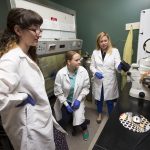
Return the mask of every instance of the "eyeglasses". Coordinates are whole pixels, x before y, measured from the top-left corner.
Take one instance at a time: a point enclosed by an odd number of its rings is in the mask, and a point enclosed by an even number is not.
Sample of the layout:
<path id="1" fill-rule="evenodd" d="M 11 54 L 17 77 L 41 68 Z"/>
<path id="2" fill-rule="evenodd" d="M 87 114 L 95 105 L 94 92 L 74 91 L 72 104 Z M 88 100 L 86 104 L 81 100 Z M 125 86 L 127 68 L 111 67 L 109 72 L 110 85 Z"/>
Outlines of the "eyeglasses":
<path id="1" fill-rule="evenodd" d="M 29 28 L 26 30 L 32 31 L 36 34 L 41 34 L 43 30 L 41 29 L 33 29 Z"/>

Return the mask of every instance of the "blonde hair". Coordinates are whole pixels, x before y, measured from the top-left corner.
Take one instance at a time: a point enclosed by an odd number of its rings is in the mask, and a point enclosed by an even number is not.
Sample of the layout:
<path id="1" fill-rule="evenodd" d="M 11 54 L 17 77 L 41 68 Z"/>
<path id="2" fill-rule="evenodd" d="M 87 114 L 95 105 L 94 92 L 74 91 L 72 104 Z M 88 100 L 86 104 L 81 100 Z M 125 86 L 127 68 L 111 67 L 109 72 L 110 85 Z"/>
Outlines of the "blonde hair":
<path id="1" fill-rule="evenodd" d="M 109 35 L 107 34 L 109 33 L 103 32 L 102 32 L 97 35 L 96 44 L 96 49 L 99 50 L 101 49 L 99 42 L 99 40 L 103 38 L 105 36 L 106 36 L 108 40 L 108 44 L 107 53 L 111 53 L 112 51 L 112 43 Z"/>

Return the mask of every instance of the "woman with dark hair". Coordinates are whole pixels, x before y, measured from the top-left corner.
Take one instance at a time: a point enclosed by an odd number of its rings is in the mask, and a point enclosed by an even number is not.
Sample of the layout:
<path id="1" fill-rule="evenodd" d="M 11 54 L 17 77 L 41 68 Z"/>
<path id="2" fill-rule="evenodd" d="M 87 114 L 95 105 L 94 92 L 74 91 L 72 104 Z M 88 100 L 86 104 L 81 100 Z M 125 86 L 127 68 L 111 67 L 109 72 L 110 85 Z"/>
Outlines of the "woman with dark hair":
<path id="1" fill-rule="evenodd" d="M 61 126 L 62 126 L 65 130 L 69 122 L 73 120 L 73 130 L 72 134 L 75 135 L 75 134 L 77 127 L 81 127 L 81 128 L 83 132 L 83 140 L 87 140 L 89 136 L 87 128 L 87 123 L 84 115 L 85 111 L 85 106 L 84 101 L 86 96 L 89 92 L 90 83 L 89 82 L 89 76 L 85 68 L 81 66 L 80 65 L 80 61 L 81 57 L 80 54 L 74 51 L 68 51 L 66 54 L 66 66 L 59 70 L 56 76 L 54 88 L 54 93 L 57 98 L 54 107 L 56 118 Z"/>
<path id="2" fill-rule="evenodd" d="M 42 31 L 40 27 L 43 22 L 42 17 L 34 11 L 21 8 L 17 8 L 10 10 L 7 19 L 7 27 L 0 39 L 0 113 L 2 121 L 3 126 L 15 150 L 48 150 L 63 149 L 67 150 L 68 148 L 65 139 L 63 145 L 60 140 L 61 138 L 65 138 L 63 133 L 66 133 L 59 125 L 53 117 L 47 94 L 46 93 L 44 79 L 42 74 L 37 64 L 36 47 L 38 43 L 38 39 L 40 38 Z M 59 137 L 59 142 L 58 139 L 58 135 Z"/>

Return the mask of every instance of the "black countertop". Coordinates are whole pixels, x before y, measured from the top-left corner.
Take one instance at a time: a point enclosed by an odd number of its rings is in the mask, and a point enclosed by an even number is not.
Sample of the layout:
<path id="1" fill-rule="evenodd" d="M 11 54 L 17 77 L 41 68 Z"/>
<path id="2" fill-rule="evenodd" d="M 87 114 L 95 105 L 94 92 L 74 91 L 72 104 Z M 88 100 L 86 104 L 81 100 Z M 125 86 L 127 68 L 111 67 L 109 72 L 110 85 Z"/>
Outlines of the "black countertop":
<path id="1" fill-rule="evenodd" d="M 142 115 L 148 120 L 150 121 L 150 101 L 142 100 L 134 98 L 130 96 L 129 95 L 129 90 L 132 84 L 128 83 L 122 92 L 122 94 L 112 113 L 107 122 L 104 128 L 93 149 L 94 150 L 150 150 L 150 130 L 146 132 L 142 133 L 134 132 L 130 130 L 129 130 L 122 125 L 119 120 L 120 115 L 125 112 L 139 112 L 141 116 Z"/>

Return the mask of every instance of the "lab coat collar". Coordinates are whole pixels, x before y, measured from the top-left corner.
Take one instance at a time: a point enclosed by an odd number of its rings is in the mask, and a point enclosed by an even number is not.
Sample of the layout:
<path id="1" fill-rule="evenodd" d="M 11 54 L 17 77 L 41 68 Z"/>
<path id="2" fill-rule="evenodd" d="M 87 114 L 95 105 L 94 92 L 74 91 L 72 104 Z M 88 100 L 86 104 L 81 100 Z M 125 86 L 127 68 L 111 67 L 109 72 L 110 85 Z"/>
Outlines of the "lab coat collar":
<path id="1" fill-rule="evenodd" d="M 83 77 L 82 73 L 86 72 L 85 71 L 85 70 L 82 66 L 78 66 L 80 67 L 78 68 L 76 78 L 74 90 L 74 96 L 80 83 L 80 81 Z M 67 66 L 66 65 L 63 69 L 63 74 L 65 77 L 66 81 L 70 84 L 70 79 L 69 79 Z"/>
<path id="2" fill-rule="evenodd" d="M 101 60 L 104 62 L 106 61 L 110 54 L 107 52 L 106 53 L 103 61 L 102 57 L 102 53 L 101 50 L 97 50 L 98 56 L 100 59 Z"/>
<path id="3" fill-rule="evenodd" d="M 102 57 L 101 50 L 97 50 L 97 55 L 100 59 L 101 61 L 102 59 Z"/>
<path id="4" fill-rule="evenodd" d="M 67 73 L 69 77 L 76 76 L 78 69 L 73 73 L 72 74 L 71 76 L 67 66 Z"/>
<path id="5" fill-rule="evenodd" d="M 65 77 L 66 75 L 66 79 L 70 84 L 69 74 L 69 70 L 68 72 L 67 64 L 64 68 L 63 74 L 64 74 Z"/>
<path id="6" fill-rule="evenodd" d="M 44 82 L 44 78 L 42 73 L 38 66 L 28 55 L 23 52 L 21 48 L 17 47 L 19 48 L 17 50 L 20 58 L 25 58 L 31 66 L 37 70 L 41 77 Z"/>
<path id="7" fill-rule="evenodd" d="M 64 71 L 63 72 L 66 77 L 67 81 L 70 83 L 69 75 L 69 71 L 68 70 L 67 65 L 64 67 Z M 80 72 L 81 73 L 84 71 L 80 66 L 77 71 L 77 74 L 75 75 L 80 76 Z"/>
<path id="8" fill-rule="evenodd" d="M 67 65 L 63 68 L 65 69 L 64 74 L 68 75 L 69 73 L 67 66 Z M 83 69 L 81 69 L 80 65 L 78 69 L 76 72 L 76 74 L 79 72 L 83 72 Z"/>

